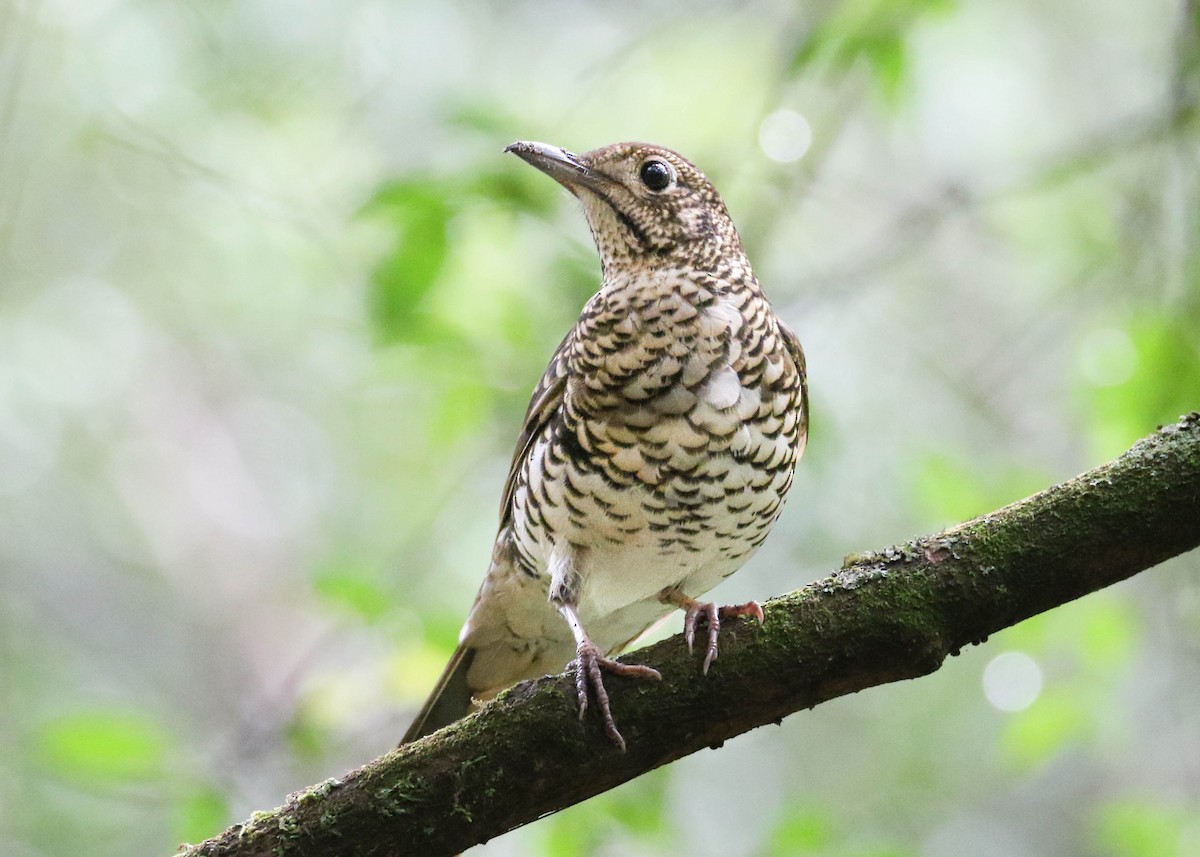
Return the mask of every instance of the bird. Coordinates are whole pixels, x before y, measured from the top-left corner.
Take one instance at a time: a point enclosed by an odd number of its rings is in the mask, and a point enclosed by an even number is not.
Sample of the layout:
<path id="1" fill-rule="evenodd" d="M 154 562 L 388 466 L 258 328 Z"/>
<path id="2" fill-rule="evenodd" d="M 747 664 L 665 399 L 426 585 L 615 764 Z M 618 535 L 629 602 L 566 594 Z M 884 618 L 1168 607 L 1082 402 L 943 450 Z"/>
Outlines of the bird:
<path id="1" fill-rule="evenodd" d="M 795 333 L 777 316 L 756 279 L 733 221 L 712 183 L 693 163 L 668 148 L 647 143 L 621 142 L 578 155 L 546 143 L 520 141 L 504 149 L 551 177 L 580 201 L 600 259 L 601 284 L 552 356 L 531 397 L 502 494 L 499 525 L 488 570 L 461 632 L 458 648 L 401 743 L 401 747 L 459 719 L 511 684 L 568 668 L 575 676 L 575 703 L 581 720 L 593 702 L 608 738 L 623 752 L 627 745 L 613 717 L 603 674 L 652 680 L 662 679 L 657 669 L 612 658 L 672 610 L 683 609 L 685 642 L 693 650 L 698 624 L 707 625 L 702 672 L 706 675 L 717 657 L 720 620 L 743 615 L 764 622 L 758 602 L 718 607 L 700 596 L 741 567 L 763 543 L 780 514 L 809 435 L 806 357 Z"/>

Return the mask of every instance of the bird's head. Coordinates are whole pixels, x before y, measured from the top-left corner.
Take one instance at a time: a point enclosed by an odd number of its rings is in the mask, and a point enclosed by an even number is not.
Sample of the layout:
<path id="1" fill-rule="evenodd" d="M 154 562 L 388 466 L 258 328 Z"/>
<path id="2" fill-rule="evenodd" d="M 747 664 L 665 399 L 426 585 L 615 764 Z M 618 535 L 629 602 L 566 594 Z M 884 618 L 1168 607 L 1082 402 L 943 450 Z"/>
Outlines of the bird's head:
<path id="1" fill-rule="evenodd" d="M 700 269 L 743 255 L 740 239 L 720 197 L 704 174 L 686 159 L 670 149 L 645 143 L 618 143 L 578 155 L 555 146 L 536 142 L 516 142 L 506 148 L 560 183 L 581 201 L 606 274 L 626 270 L 680 266 Z"/>

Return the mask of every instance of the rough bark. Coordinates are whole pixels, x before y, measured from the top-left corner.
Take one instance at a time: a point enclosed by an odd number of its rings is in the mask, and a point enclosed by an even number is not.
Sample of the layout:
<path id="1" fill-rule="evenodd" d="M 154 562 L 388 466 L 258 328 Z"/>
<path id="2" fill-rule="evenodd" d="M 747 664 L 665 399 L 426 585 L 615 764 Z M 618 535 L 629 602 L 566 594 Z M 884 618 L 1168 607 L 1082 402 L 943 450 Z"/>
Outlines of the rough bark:
<path id="1" fill-rule="evenodd" d="M 418 743 L 396 750 L 354 771 L 288 797 L 287 802 L 186 851 L 187 857 L 448 855 L 604 791 L 659 766 L 824 701 L 876 685 L 931 674 L 950 655 L 1024 619 L 1114 583 L 1200 545 L 1200 413 L 1193 413 L 1136 444 L 1118 459 L 1026 499 L 943 532 L 880 551 L 850 556 L 843 568 L 821 580 L 765 604 L 766 625 L 735 621 L 723 631 L 721 657 L 704 678 L 678 636 L 638 651 L 633 659 L 660 669 L 662 683 L 609 678 L 614 713 L 628 742 L 628 753 L 616 752 L 592 717 L 579 723 L 570 679 L 560 675 L 518 685 L 474 715 Z"/>

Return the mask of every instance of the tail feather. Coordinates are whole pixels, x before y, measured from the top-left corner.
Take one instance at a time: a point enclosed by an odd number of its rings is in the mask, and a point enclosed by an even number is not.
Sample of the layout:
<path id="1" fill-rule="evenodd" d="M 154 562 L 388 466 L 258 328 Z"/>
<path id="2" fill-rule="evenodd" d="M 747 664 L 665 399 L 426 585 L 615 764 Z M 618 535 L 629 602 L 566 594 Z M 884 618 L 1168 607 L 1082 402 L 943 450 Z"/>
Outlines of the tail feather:
<path id="1" fill-rule="evenodd" d="M 467 681 L 467 674 L 474 659 L 476 650 L 459 645 L 431 694 L 418 713 L 414 721 L 400 742 L 400 746 L 413 742 L 467 715 L 471 709 L 472 693 Z"/>

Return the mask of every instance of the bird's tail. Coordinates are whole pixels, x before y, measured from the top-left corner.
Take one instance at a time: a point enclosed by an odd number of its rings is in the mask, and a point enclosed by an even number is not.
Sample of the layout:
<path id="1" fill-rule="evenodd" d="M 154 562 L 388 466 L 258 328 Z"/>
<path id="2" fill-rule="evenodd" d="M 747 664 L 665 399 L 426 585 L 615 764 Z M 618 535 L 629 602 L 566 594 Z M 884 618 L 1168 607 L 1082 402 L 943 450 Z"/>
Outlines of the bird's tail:
<path id="1" fill-rule="evenodd" d="M 414 721 L 400 742 L 400 746 L 413 742 L 465 716 L 471 711 L 472 693 L 467 681 L 467 673 L 474 659 L 475 651 L 460 644 L 451 658 L 433 691 L 418 713 Z"/>

